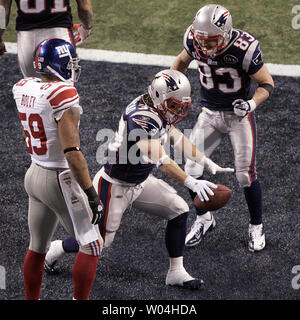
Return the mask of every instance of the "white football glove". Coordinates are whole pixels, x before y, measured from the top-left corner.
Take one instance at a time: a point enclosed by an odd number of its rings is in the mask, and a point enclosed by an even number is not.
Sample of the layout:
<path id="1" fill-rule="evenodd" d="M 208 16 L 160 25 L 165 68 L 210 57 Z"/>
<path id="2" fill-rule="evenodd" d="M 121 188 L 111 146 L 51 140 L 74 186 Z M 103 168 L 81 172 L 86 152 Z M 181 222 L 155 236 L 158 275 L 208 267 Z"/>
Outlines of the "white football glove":
<path id="1" fill-rule="evenodd" d="M 254 111 L 256 107 L 256 104 L 254 100 L 253 99 L 245 101 L 246 100 L 240 99 L 236 99 L 232 104 L 234 107 L 234 113 L 239 117 L 245 118 L 244 117 L 250 112 Z"/>
<path id="2" fill-rule="evenodd" d="M 230 168 L 223 168 L 218 165 L 215 163 L 210 159 L 206 157 L 204 157 L 204 166 L 206 170 L 210 173 L 214 175 L 218 172 L 234 172 L 234 169 Z"/>
<path id="3" fill-rule="evenodd" d="M 212 188 L 216 189 L 217 187 L 215 184 L 205 180 L 198 180 L 188 175 L 183 184 L 194 192 L 197 193 L 198 196 L 201 201 L 209 201 L 208 194 L 212 196 L 214 195 L 213 191 L 210 189 Z"/>
<path id="4" fill-rule="evenodd" d="M 77 46 L 79 46 L 84 43 L 87 38 L 88 38 L 91 33 L 91 27 L 90 29 L 86 29 L 81 25 L 83 24 L 74 24 L 73 27 L 73 32 L 75 40 Z"/>

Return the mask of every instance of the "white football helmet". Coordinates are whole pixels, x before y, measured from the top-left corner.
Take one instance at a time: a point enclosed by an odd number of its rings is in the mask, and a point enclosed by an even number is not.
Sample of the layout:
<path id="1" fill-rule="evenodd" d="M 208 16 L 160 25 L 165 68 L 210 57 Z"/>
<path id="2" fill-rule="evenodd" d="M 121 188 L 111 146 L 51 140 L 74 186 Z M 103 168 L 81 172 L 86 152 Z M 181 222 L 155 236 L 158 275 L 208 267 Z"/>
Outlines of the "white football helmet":
<path id="1" fill-rule="evenodd" d="M 157 73 L 148 88 L 148 92 L 153 102 L 155 108 L 163 119 L 164 119 L 170 124 L 175 124 L 180 122 L 186 117 L 187 113 L 187 109 L 191 103 L 191 87 L 189 81 L 186 76 L 182 73 L 176 70 L 167 69 Z"/>
<path id="2" fill-rule="evenodd" d="M 230 12 L 222 6 L 213 4 L 209 4 L 201 8 L 197 13 L 192 24 L 191 31 L 193 38 L 194 47 L 198 55 L 204 58 L 213 58 L 221 53 L 225 49 L 229 42 L 232 36 L 232 20 Z M 199 53 L 203 53 L 202 55 Z"/>

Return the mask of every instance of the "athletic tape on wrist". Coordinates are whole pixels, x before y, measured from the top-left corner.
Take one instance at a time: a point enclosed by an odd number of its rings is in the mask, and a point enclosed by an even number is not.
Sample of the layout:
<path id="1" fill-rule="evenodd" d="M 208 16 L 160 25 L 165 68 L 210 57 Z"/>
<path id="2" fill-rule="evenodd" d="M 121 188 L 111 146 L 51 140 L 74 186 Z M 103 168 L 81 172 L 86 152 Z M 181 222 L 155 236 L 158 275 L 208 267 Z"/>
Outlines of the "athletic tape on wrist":
<path id="1" fill-rule="evenodd" d="M 156 163 L 157 168 L 162 165 L 166 158 L 168 158 L 170 157 L 166 154 L 164 155 L 158 160 L 157 165 Z"/>

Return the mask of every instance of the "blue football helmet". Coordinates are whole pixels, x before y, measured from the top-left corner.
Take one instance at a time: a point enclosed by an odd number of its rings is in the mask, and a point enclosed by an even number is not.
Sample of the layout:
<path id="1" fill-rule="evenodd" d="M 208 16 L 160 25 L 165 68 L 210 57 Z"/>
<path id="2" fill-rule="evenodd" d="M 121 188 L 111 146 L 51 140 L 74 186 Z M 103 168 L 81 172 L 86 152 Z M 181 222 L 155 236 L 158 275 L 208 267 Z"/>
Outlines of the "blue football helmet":
<path id="1" fill-rule="evenodd" d="M 59 78 L 60 80 L 68 82 L 68 81 L 77 82 L 80 76 L 81 68 L 79 65 L 79 59 L 76 54 L 74 47 L 68 42 L 61 39 L 53 38 L 44 40 L 37 46 L 34 52 L 34 63 L 33 61 L 34 68 L 37 73 L 44 73 L 53 75 Z"/>

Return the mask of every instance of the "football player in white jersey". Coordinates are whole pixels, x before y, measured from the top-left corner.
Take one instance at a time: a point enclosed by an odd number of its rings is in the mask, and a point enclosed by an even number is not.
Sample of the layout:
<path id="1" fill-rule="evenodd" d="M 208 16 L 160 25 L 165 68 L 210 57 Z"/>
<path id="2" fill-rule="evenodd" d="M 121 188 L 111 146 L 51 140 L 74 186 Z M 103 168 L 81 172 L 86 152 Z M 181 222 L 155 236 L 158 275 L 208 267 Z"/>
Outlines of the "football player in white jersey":
<path id="1" fill-rule="evenodd" d="M 197 13 L 192 24 L 187 29 L 184 36 L 183 44 L 184 48 L 172 65 L 172 69 L 178 70 L 185 73 L 190 63 L 195 60 L 198 65 L 201 95 L 201 111 L 190 138 L 193 142 L 197 137 L 197 132 L 204 132 L 204 154 L 209 157 L 221 142 L 223 135 L 228 134 L 233 148 L 237 180 L 244 191 L 245 198 L 249 209 L 250 218 L 249 225 L 249 250 L 253 252 L 262 250 L 265 246 L 265 235 L 262 222 L 262 193 L 256 170 L 256 124 L 254 111 L 258 105 L 267 99 L 273 90 L 274 84 L 272 77 L 262 59 L 262 53 L 258 40 L 248 32 L 232 28 L 232 19 L 229 11 L 220 5 L 210 4 L 201 8 Z M 193 246 L 199 243 L 207 231 L 215 227 L 216 222 L 212 213 L 196 209 L 197 217 L 186 240 L 186 246 Z M 203 166 L 187 160 L 185 168 L 186 172 L 199 179 L 203 179 Z M 191 193 L 193 199 L 196 193 Z"/>
<path id="2" fill-rule="evenodd" d="M 13 92 L 23 130 L 24 137 L 32 162 L 25 176 L 25 188 L 29 198 L 28 220 L 30 235 L 30 241 L 29 248 L 24 261 L 24 276 L 26 299 L 40 299 L 40 294 L 45 256 L 59 221 L 67 231 L 78 239 L 80 246 L 74 265 L 73 273 L 74 287 L 74 299 L 88 299 L 93 283 L 96 272 L 96 267 L 103 241 L 98 228 L 94 224 L 98 223 L 102 212 L 101 202 L 92 184 L 87 163 L 80 150 L 79 127 L 79 120 L 83 110 L 79 104 L 79 96 L 73 84 L 79 79 L 80 69 L 74 47 L 69 43 L 61 39 L 48 39 L 41 42 L 36 48 L 34 58 L 35 69 L 43 78 L 24 78 L 14 85 Z"/>
<path id="3" fill-rule="evenodd" d="M 157 167 L 171 178 L 186 186 L 198 195 L 202 201 L 208 200 L 207 194 L 212 195 L 216 185 L 208 181 L 203 180 L 199 181 L 184 172 L 166 153 L 163 147 L 169 136 L 172 144 L 185 156 L 192 160 L 202 164 L 211 172 L 233 172 L 233 169 L 220 167 L 206 157 L 174 126 L 186 117 L 188 108 L 191 103 L 190 92 L 190 84 L 185 75 L 178 71 L 172 70 L 164 70 L 156 74 L 148 88 L 148 92 L 138 97 L 130 103 L 122 114 L 115 137 L 109 144 L 107 162 L 95 176 L 93 182 L 103 204 L 104 213 L 99 222 L 99 228 L 106 248 L 112 243 L 121 221 L 124 212 L 130 205 L 152 215 L 158 216 L 168 221 L 166 229 L 165 242 L 169 257 L 169 269 L 165 280 L 167 285 L 175 285 L 190 289 L 199 289 L 203 281 L 193 277 L 186 271 L 183 265 L 183 254 L 185 245 L 186 225 L 189 209 L 187 203 L 177 194 L 176 190 L 162 180 L 155 177 L 151 174 L 153 168 Z M 56 246 L 47 253 L 47 261 L 50 266 L 61 256 L 63 245 L 60 243 L 60 252 Z"/>

